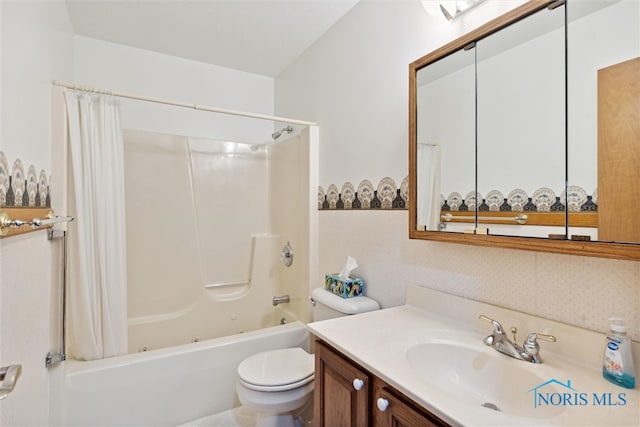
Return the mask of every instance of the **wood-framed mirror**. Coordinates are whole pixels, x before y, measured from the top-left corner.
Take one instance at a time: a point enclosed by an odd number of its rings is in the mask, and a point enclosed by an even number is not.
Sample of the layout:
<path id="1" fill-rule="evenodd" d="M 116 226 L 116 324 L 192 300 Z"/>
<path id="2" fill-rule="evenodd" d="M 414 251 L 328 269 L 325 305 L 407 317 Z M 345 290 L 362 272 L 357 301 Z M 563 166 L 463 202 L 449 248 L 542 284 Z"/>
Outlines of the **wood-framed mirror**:
<path id="1" fill-rule="evenodd" d="M 532 0 L 410 64 L 409 69 L 409 238 L 640 261 L 640 168 L 630 166 L 640 162 L 640 83 L 640 5 L 634 0 L 595 0 L 591 2 L 543 0 Z"/>

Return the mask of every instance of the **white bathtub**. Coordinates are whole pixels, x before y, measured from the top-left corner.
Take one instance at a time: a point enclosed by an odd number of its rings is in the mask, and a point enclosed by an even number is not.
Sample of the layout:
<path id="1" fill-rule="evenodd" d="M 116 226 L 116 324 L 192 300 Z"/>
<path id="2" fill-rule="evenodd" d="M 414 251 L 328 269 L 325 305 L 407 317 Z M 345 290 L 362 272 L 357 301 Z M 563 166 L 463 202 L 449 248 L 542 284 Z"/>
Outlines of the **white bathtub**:
<path id="1" fill-rule="evenodd" d="M 66 361 L 52 373 L 52 425 L 77 426 L 94 426 L 98 425 L 119 426 L 127 425 L 146 426 L 174 426 L 212 414 L 221 412 L 239 405 L 235 392 L 236 370 L 239 363 L 248 356 L 259 351 L 289 347 L 301 347 L 309 351 L 309 335 L 304 324 L 297 321 L 287 324 L 231 336 L 163 349 L 86 362 Z"/>

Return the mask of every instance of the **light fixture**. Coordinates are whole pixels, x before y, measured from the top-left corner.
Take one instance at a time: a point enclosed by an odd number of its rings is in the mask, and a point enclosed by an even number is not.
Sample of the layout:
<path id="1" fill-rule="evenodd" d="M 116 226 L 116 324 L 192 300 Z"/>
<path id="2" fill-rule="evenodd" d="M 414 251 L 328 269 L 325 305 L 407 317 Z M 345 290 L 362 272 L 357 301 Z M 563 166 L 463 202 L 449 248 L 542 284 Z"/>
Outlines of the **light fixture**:
<path id="1" fill-rule="evenodd" d="M 422 0 L 422 4 L 424 8 L 430 15 L 443 17 L 449 21 L 451 21 L 466 11 L 485 0 Z"/>

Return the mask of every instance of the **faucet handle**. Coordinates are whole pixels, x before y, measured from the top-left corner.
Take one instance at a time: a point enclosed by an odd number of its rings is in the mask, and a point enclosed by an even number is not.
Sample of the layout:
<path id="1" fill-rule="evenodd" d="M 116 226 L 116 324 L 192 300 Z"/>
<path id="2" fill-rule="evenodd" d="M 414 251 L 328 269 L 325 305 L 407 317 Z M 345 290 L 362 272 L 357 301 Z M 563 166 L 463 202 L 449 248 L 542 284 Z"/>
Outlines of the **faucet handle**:
<path id="1" fill-rule="evenodd" d="M 492 323 L 494 327 L 494 332 L 500 334 L 504 334 L 504 330 L 502 326 L 499 322 L 484 315 L 480 315 L 478 319 Z"/>
<path id="2" fill-rule="evenodd" d="M 550 342 L 555 342 L 557 341 L 556 337 L 552 335 L 548 335 L 537 333 L 530 333 L 525 341 L 524 345 L 526 346 L 529 344 L 537 344 L 535 340 L 540 339 Z"/>
<path id="3" fill-rule="evenodd" d="M 556 337 L 552 335 L 548 335 L 537 333 L 530 333 L 527 337 L 523 345 L 523 349 L 524 353 L 523 355 L 525 359 L 534 363 L 542 363 L 542 359 L 539 354 L 539 345 L 537 341 L 539 339 L 551 342 L 555 342 L 557 341 Z"/>

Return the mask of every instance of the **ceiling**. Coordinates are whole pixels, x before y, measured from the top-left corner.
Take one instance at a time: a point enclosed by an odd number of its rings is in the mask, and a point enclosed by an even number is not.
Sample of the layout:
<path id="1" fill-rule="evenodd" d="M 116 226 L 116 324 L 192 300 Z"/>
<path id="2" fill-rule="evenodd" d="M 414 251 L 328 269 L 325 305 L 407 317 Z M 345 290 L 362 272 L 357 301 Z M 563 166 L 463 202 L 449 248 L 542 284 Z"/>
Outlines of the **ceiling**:
<path id="1" fill-rule="evenodd" d="M 158 1 L 138 0 L 66 0 L 68 11 L 76 34 L 216 65 L 272 77 L 276 76 L 290 64 L 356 4 L 358 0 L 165 0 Z"/>

